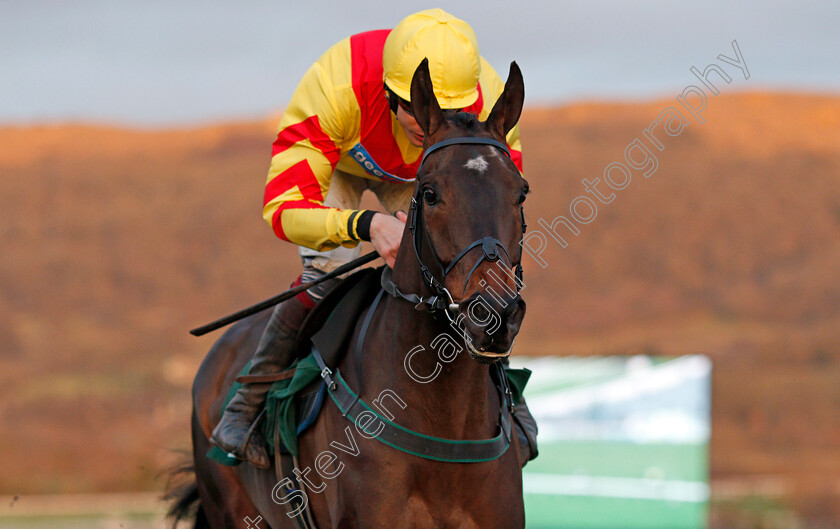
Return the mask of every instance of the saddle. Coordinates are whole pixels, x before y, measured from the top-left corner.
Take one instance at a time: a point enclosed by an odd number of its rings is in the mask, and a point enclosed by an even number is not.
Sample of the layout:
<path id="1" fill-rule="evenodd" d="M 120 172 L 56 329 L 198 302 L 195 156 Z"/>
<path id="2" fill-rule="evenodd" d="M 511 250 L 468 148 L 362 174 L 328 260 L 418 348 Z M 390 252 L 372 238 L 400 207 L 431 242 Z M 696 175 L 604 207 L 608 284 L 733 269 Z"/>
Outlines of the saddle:
<path id="1" fill-rule="evenodd" d="M 316 421 L 325 400 L 326 385 L 320 377 L 321 369 L 309 353 L 313 340 L 323 346 L 322 352 L 328 360 L 330 365 L 338 365 L 362 312 L 370 305 L 380 288 L 381 268 L 366 268 L 352 274 L 327 293 L 322 300 L 315 306 L 301 326 L 296 343 L 298 358 L 284 373 L 292 375 L 273 383 L 267 395 L 260 428 L 270 452 L 296 456 L 298 452 L 298 437 Z M 210 459 L 227 466 L 235 466 L 244 462 L 231 456 L 214 445 L 207 454 Z M 227 394 L 222 410 L 242 384 L 235 381 Z M 240 371 L 240 376 L 248 374 L 250 362 Z"/>

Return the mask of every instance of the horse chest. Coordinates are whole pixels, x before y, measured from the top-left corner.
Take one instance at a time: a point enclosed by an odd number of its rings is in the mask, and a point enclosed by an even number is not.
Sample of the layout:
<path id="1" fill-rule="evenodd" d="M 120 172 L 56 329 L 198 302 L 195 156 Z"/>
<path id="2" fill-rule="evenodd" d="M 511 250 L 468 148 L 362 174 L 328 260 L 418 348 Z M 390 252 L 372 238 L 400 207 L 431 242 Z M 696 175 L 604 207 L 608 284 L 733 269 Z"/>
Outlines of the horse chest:
<path id="1" fill-rule="evenodd" d="M 356 520 L 354 525 L 336 524 L 336 528 L 351 527 L 361 529 L 386 527 L 397 529 L 487 529 L 491 528 L 512 529 L 524 527 L 524 506 L 522 502 L 521 480 L 511 476 L 519 476 L 518 460 L 514 457 L 504 457 L 494 462 L 474 464 L 452 464 L 417 460 L 371 440 L 359 440 L 360 457 L 348 463 L 342 482 L 336 484 L 334 503 L 344 507 L 338 510 Z"/>

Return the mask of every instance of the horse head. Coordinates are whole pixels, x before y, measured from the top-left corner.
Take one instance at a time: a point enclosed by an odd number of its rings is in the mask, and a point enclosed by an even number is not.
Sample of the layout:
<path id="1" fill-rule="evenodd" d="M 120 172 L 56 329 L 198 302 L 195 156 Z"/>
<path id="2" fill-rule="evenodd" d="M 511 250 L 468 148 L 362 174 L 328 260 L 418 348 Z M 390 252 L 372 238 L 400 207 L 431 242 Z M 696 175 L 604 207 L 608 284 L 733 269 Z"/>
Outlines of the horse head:
<path id="1" fill-rule="evenodd" d="M 470 355 L 479 362 L 490 363 L 508 356 L 525 314 L 525 302 L 519 294 L 521 283 L 521 241 L 524 229 L 523 202 L 528 191 L 528 184 L 510 157 L 504 138 L 518 121 L 524 100 L 524 86 L 521 73 L 515 62 L 511 64 L 509 76 L 503 91 L 485 122 L 470 113 L 443 111 L 435 98 L 427 59 L 416 69 L 411 86 L 411 109 L 424 134 L 424 156 L 417 174 L 417 188 L 413 199 L 408 226 L 426 292 L 444 301 L 447 306 L 444 312 L 462 331 Z"/>

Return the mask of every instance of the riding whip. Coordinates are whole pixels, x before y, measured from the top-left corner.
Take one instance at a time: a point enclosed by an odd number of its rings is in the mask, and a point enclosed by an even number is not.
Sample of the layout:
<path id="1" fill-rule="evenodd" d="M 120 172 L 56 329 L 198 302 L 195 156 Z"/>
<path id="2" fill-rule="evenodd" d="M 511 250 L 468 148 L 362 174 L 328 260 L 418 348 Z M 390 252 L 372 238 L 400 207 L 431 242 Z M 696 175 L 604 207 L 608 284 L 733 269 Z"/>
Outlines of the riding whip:
<path id="1" fill-rule="evenodd" d="M 249 316 L 255 314 L 295 296 L 318 284 L 350 271 L 374 260 L 380 256 L 374 251 L 345 264 L 311 282 L 301 284 L 278 295 L 222 318 L 189 331 L 193 336 L 201 336 Z"/>

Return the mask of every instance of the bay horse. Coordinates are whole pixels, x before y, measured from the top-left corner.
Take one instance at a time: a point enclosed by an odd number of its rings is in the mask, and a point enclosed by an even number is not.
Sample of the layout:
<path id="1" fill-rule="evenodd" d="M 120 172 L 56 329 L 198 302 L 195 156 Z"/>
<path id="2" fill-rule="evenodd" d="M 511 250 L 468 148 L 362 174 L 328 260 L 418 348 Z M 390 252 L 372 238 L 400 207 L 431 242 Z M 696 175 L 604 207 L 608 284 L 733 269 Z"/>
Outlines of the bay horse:
<path id="1" fill-rule="evenodd" d="M 424 152 L 410 214 L 389 284 L 391 295 L 384 295 L 367 317 L 363 356 L 345 355 L 339 366 L 350 388 L 361 388 L 359 398 L 369 404 L 388 389 L 396 423 L 423 436 L 453 443 L 500 437 L 500 414 L 505 417 L 504 397 L 489 376 L 494 364 L 509 354 L 525 312 L 514 268 L 521 274 L 522 202 L 529 187 L 506 152 L 505 137 L 520 118 L 525 88 L 519 67 L 513 62 L 503 92 L 484 123 L 469 113 L 442 112 L 435 97 L 426 60 L 416 70 L 411 84 L 411 109 L 424 134 Z M 482 462 L 452 462 L 410 454 L 367 436 L 327 399 L 317 421 L 299 438 L 300 452 L 295 466 L 308 490 L 309 521 L 317 528 L 523 528 L 525 523 L 518 439 L 507 430 L 507 446 Z M 192 441 L 196 482 L 171 510 L 182 515 L 192 503 L 199 503 L 195 528 L 296 528 L 298 523 L 289 516 L 291 498 L 279 492 L 276 472 L 243 464 L 230 468 L 207 459 L 210 433 L 221 415 L 225 394 L 254 351 L 269 314 L 265 312 L 238 323 L 223 335 L 202 363 L 193 385 Z M 459 344 L 448 352 L 467 351 L 443 362 L 434 352 L 434 339 L 454 334 L 450 319 L 476 307 L 477 318 L 461 318 Z M 492 311 L 499 319 L 492 331 L 479 323 Z M 492 276 L 497 279 L 495 292 L 488 291 Z M 502 264 L 509 273 L 492 272 Z M 437 314 L 418 311 L 416 303 Z M 352 339 L 358 339 L 360 322 Z M 362 372 L 364 384 L 355 375 Z"/>

